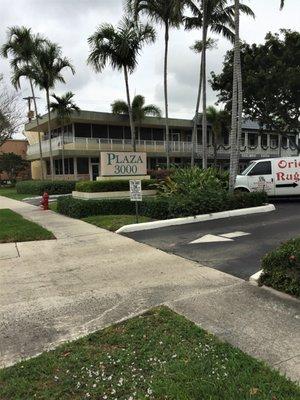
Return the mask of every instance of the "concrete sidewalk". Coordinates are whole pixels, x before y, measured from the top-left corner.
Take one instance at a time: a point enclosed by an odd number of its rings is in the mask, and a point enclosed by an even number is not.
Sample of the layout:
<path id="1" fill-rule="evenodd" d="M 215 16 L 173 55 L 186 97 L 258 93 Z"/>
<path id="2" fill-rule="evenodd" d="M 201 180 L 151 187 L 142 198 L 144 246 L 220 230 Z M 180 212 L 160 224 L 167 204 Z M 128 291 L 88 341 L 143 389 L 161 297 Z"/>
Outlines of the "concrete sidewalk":
<path id="1" fill-rule="evenodd" d="M 0 196 L 0 208 L 9 208 L 52 231 L 58 240 L 11 244 L 17 251 L 10 254 L 5 245 L 0 245 L 0 366 L 10 365 L 24 357 L 29 357 L 56 346 L 61 342 L 75 338 L 141 312 L 151 307 L 164 303 L 211 332 L 237 346 L 246 352 L 267 362 L 292 378 L 300 381 L 300 302 L 250 285 L 242 280 L 148 246 L 77 220 L 62 216 L 50 211 L 45 212 L 34 206 Z M 1 257 L 5 253 L 5 260 Z"/>

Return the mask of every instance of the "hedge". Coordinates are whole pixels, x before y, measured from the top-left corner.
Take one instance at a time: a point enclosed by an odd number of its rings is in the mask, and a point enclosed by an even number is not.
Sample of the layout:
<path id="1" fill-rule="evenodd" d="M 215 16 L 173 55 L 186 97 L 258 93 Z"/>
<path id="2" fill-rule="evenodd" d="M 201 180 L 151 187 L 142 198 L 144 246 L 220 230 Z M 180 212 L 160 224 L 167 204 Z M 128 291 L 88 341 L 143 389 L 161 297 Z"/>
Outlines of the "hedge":
<path id="1" fill-rule="evenodd" d="M 17 193 L 37 195 L 42 195 L 45 191 L 49 194 L 68 194 L 75 190 L 76 181 L 45 181 L 31 180 L 29 181 L 21 181 L 16 183 L 16 189 Z"/>
<path id="2" fill-rule="evenodd" d="M 129 190 L 129 180 L 104 180 L 102 181 L 80 181 L 76 183 L 75 190 L 81 192 L 107 192 L 124 191 Z M 156 182 L 154 179 L 150 180 L 142 180 L 142 189 L 146 190 L 149 189 L 153 189 Z"/>
<path id="3" fill-rule="evenodd" d="M 145 198 L 139 205 L 140 214 L 155 219 L 164 219 L 202 214 L 241 208 L 258 206 L 267 203 L 267 198 L 265 193 L 260 192 L 252 193 L 230 194 L 224 191 L 217 191 L 204 194 L 196 199 L 190 198 L 177 199 L 163 197 L 149 198 Z M 96 215 L 123 214 L 135 214 L 135 203 L 130 201 L 130 199 L 114 199 L 86 200 L 76 199 L 72 197 L 58 198 L 57 211 L 65 215 L 75 218 L 81 218 Z"/>
<path id="4" fill-rule="evenodd" d="M 283 244 L 276 249 L 265 256 L 262 261 L 262 266 L 263 272 L 259 280 L 259 284 L 269 286 L 286 293 L 300 297 L 300 238 L 296 238 Z"/>

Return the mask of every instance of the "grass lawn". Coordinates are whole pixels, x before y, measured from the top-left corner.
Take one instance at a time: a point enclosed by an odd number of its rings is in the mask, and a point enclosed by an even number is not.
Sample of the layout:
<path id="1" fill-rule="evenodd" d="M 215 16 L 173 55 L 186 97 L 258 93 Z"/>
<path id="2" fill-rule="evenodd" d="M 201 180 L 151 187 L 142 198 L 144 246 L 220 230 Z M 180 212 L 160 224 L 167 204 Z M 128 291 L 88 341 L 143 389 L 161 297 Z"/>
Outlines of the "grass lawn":
<path id="1" fill-rule="evenodd" d="M 82 220 L 89 223 L 93 224 L 97 226 L 111 231 L 115 231 L 121 227 L 125 225 L 132 224 L 136 223 L 136 219 L 135 215 L 98 215 L 96 216 L 92 216 L 84 218 Z M 152 220 L 154 219 L 142 216 L 139 216 L 139 222 L 148 222 Z"/>
<path id="2" fill-rule="evenodd" d="M 0 196 L 3 196 L 11 198 L 17 200 L 21 200 L 28 197 L 33 197 L 33 195 L 31 194 L 21 194 L 17 193 L 16 188 L 12 187 L 8 188 L 2 187 L 0 187 Z"/>
<path id="3" fill-rule="evenodd" d="M 39 225 L 24 218 L 20 215 L 8 209 L 0 209 L 0 243 L 29 241 L 36 240 L 40 240 L 53 239 L 54 235 L 50 232 Z"/>
<path id="4" fill-rule="evenodd" d="M 55 212 L 57 212 L 57 201 L 53 201 L 55 202 L 50 202 L 49 205 L 49 209 Z"/>
<path id="5" fill-rule="evenodd" d="M 27 400 L 31 399 L 56 400 L 70 399 L 117 400 L 165 399 L 186 400 L 295 400 L 300 398 L 300 388 L 265 365 L 226 343 L 222 343 L 214 337 L 187 320 L 163 306 L 152 310 L 143 315 L 105 329 L 73 342 L 65 344 L 52 351 L 6 369 L 0 370 L 0 400 Z"/>

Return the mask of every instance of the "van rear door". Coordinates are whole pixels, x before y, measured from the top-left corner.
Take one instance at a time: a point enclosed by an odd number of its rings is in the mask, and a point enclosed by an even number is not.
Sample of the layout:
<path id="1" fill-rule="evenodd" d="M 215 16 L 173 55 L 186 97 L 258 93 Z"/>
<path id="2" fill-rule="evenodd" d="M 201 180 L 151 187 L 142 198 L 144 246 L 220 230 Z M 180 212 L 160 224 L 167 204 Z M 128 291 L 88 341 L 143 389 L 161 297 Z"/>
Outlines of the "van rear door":
<path id="1" fill-rule="evenodd" d="M 272 170 L 272 161 L 258 161 L 248 173 L 248 186 L 251 192 L 254 191 L 265 191 L 269 196 L 273 196 L 275 193 L 275 188 Z"/>

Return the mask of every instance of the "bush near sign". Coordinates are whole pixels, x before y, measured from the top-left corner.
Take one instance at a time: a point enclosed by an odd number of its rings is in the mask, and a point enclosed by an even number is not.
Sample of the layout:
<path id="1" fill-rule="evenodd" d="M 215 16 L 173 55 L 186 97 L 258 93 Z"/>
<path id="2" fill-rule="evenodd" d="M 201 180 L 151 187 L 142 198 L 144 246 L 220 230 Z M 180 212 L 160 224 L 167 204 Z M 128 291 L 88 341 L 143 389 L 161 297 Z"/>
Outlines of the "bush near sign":
<path id="1" fill-rule="evenodd" d="M 101 164 L 101 176 L 138 176 L 147 174 L 147 160 L 146 153 L 138 152 L 100 152 Z"/>

